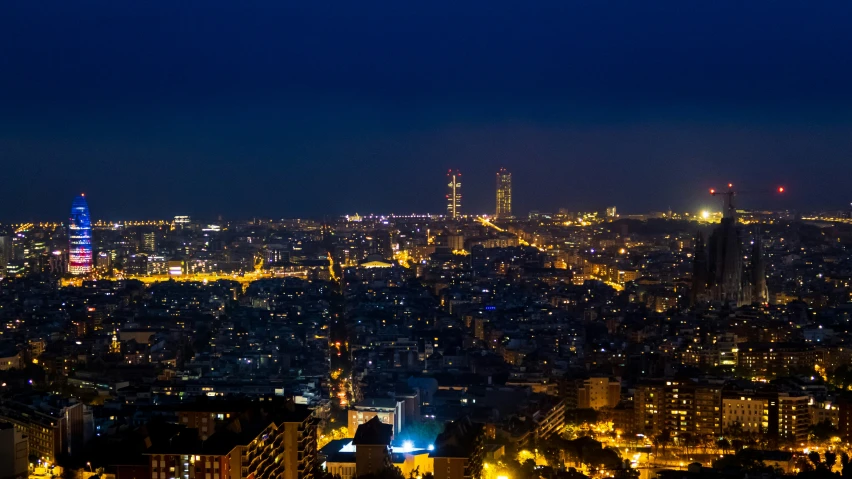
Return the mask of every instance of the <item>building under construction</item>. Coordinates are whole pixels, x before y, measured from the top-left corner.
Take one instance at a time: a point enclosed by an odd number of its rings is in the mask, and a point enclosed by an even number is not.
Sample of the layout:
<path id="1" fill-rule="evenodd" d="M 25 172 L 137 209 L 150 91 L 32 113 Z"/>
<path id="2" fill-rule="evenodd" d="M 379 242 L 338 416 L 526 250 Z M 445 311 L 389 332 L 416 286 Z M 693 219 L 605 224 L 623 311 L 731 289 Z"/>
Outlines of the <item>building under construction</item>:
<path id="1" fill-rule="evenodd" d="M 730 190 L 725 194 L 725 207 L 721 223 L 714 229 L 705 245 L 703 235 L 699 232 L 696 236 L 691 298 L 692 304 L 709 301 L 740 306 L 750 304 L 765 304 L 769 300 L 765 274 L 765 265 L 759 229 L 755 230 L 752 238 L 746 238 L 742 226 L 738 221 L 736 210 L 733 203 L 734 192 Z M 746 263 L 744 243 L 748 239 L 751 243 L 751 252 Z M 711 190 L 711 194 L 716 194 L 715 190 Z"/>

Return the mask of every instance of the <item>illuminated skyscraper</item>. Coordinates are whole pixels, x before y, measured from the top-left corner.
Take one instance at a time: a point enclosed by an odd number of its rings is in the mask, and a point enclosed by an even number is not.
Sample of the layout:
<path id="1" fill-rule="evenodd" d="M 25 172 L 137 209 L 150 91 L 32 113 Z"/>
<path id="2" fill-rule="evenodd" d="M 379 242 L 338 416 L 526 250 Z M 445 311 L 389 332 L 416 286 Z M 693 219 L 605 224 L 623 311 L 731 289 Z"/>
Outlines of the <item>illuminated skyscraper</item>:
<path id="1" fill-rule="evenodd" d="M 461 215 L 461 173 L 457 170 L 450 169 L 447 174 L 448 182 L 448 192 L 446 196 L 447 200 L 447 215 L 449 218 L 456 219 Z"/>
<path id="2" fill-rule="evenodd" d="M 173 223 L 175 228 L 179 228 L 181 229 L 185 228 L 189 226 L 191 222 L 190 216 L 183 215 L 179 215 L 174 217 L 174 221 Z"/>
<path id="3" fill-rule="evenodd" d="M 512 174 L 505 168 L 500 168 L 496 177 L 496 216 L 499 218 L 506 218 L 512 216 Z"/>
<path id="4" fill-rule="evenodd" d="M 89 210 L 85 196 L 81 195 L 75 198 L 72 204 L 71 215 L 69 221 L 69 266 L 68 271 L 73 275 L 82 275 L 89 274 L 92 270 L 93 259 L 92 250 L 92 231 Z"/>
<path id="5" fill-rule="evenodd" d="M 157 244 L 156 232 L 144 232 L 143 235 L 143 245 L 144 251 L 154 253 L 152 252 L 156 252 Z"/>

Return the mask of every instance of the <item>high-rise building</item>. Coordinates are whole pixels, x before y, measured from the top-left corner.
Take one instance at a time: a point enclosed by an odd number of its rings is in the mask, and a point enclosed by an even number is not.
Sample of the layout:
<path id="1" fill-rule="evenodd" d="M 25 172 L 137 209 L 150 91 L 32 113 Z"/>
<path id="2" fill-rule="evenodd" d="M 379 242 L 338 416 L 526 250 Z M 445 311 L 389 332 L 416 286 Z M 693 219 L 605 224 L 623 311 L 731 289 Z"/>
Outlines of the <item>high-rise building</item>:
<path id="1" fill-rule="evenodd" d="M 7 264 L 12 260 L 13 255 L 13 251 L 12 236 L 0 236 L 0 276 L 2 276 L 5 272 Z"/>
<path id="2" fill-rule="evenodd" d="M 617 217 L 617 211 L 616 206 L 611 206 L 606 208 L 606 217 L 609 219 L 613 219 Z"/>
<path id="3" fill-rule="evenodd" d="M 499 218 L 506 218 L 512 216 L 512 174 L 505 168 L 500 168 L 496 177 L 496 216 Z"/>
<path id="4" fill-rule="evenodd" d="M 174 221 L 173 223 L 175 228 L 183 228 L 187 227 L 191 224 L 191 220 L 190 216 L 184 215 L 179 215 L 174 217 Z"/>
<path id="5" fill-rule="evenodd" d="M 214 421 L 223 421 L 223 425 L 205 438 L 206 434 L 194 428 L 184 428 L 166 442 L 148 448 L 144 453 L 150 464 L 150 477 L 190 479 L 239 479 L 262 478 L 291 479 L 313 479 L 317 465 L 316 436 L 316 426 L 310 410 L 305 407 L 273 411 L 268 417 L 251 420 L 247 413 L 241 418 L 219 418 L 228 413 L 226 408 L 220 414 L 218 408 L 206 417 L 201 418 L 202 429 L 206 423 L 214 430 Z M 187 422 L 193 418 L 183 411 L 182 419 L 186 418 Z"/>
<path id="6" fill-rule="evenodd" d="M 616 406 L 620 400 L 621 384 L 619 380 L 608 377 L 591 377 L 578 382 L 577 387 L 577 407 L 580 409 L 593 409 L 598 410 L 612 408 Z"/>
<path id="7" fill-rule="evenodd" d="M 157 244 L 156 232 L 147 232 L 143 234 L 143 248 L 145 252 L 153 253 L 156 252 Z"/>
<path id="8" fill-rule="evenodd" d="M 708 273 L 709 271 L 707 255 L 705 249 L 704 239 L 701 231 L 698 231 L 694 241 L 694 252 L 691 294 L 691 304 L 694 305 L 706 298 L 706 290 L 708 286 Z"/>
<path id="9" fill-rule="evenodd" d="M 6 422 L 0 422 L 0 477 L 27 477 L 28 453 L 28 437 L 19 430 L 15 428 L 13 424 Z"/>
<path id="10" fill-rule="evenodd" d="M 634 397 L 635 416 L 637 432 L 643 433 L 647 436 L 657 434 L 667 429 L 674 437 L 685 432 L 695 435 L 717 435 L 721 430 L 722 385 L 692 381 L 645 380 L 637 384 Z"/>
<path id="11" fill-rule="evenodd" d="M 93 264 L 92 243 L 92 232 L 90 215 L 88 205 L 84 195 L 82 194 L 75 198 L 72 204 L 71 215 L 69 221 L 69 266 L 68 271 L 73 275 L 83 275 L 91 273 Z"/>
<path id="12" fill-rule="evenodd" d="M 448 191 L 446 196 L 447 200 L 447 216 L 452 219 L 458 218 L 461 214 L 461 174 L 459 170 L 454 170 L 450 169 L 447 174 L 448 183 L 447 185 Z"/>

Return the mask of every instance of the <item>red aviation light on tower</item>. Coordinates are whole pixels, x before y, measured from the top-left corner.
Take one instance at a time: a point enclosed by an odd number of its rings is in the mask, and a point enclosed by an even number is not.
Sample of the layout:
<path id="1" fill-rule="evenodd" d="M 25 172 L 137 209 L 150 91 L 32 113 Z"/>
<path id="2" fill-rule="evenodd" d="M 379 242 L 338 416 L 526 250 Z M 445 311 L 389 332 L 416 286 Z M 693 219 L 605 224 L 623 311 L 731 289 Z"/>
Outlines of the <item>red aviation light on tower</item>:
<path id="1" fill-rule="evenodd" d="M 786 192 L 785 191 L 785 188 L 783 186 L 779 186 L 777 189 L 778 194 Z"/>
<path id="2" fill-rule="evenodd" d="M 716 192 L 715 188 L 710 188 L 709 191 L 711 195 L 715 195 Z"/>

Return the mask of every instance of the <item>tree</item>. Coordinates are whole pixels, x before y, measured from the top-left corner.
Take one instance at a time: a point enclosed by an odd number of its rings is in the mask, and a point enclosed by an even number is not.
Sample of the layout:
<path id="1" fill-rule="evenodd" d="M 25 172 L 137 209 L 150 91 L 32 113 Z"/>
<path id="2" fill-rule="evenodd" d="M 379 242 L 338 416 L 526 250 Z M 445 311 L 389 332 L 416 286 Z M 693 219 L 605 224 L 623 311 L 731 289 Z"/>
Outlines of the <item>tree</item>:
<path id="1" fill-rule="evenodd" d="M 775 473 L 776 471 L 771 467 L 764 464 L 762 458 L 762 452 L 754 449 L 744 449 L 733 455 L 727 455 L 713 462 L 713 469 L 732 470 L 760 473 Z"/>
<path id="2" fill-rule="evenodd" d="M 593 409 L 575 409 L 568 412 L 567 423 L 575 425 L 590 424 L 598 421 L 598 412 Z"/>
<path id="3" fill-rule="evenodd" d="M 809 459 L 813 464 L 815 468 L 819 468 L 821 464 L 821 459 L 819 453 L 815 451 L 812 451 L 807 455 Z"/>
<path id="4" fill-rule="evenodd" d="M 574 467 L 568 469 L 568 470 L 564 476 L 567 479 L 589 479 L 588 476 L 587 476 L 576 470 Z"/>
<path id="5" fill-rule="evenodd" d="M 679 444 L 683 447 L 687 455 L 689 455 L 689 449 L 693 444 L 693 435 L 690 433 L 684 433 L 678 436 L 678 440 Z"/>
<path id="6" fill-rule="evenodd" d="M 328 470 L 324 470 L 318 474 L 317 479 L 341 479 L 341 476 L 338 474 L 332 474 L 327 471 Z"/>
<path id="7" fill-rule="evenodd" d="M 567 457 L 571 459 L 575 465 L 582 463 L 588 464 L 590 455 L 602 449 L 602 443 L 595 440 L 590 437 L 581 437 L 571 441 L 567 441 L 564 445 L 563 449 Z"/>
<path id="8" fill-rule="evenodd" d="M 624 460 L 620 469 L 617 470 L 614 475 L 615 479 L 639 479 L 640 474 L 638 469 L 632 467 L 629 460 Z"/>
<path id="9" fill-rule="evenodd" d="M 731 449 L 731 445 L 730 441 L 726 438 L 720 438 L 720 439 L 716 441 L 717 448 L 722 450 L 724 454 L 727 454 L 730 449 Z"/>
<path id="10" fill-rule="evenodd" d="M 840 389 L 844 390 L 848 388 L 848 386 L 852 385 L 852 369 L 849 365 L 845 364 L 837 368 L 826 376 L 829 382 Z"/>
<path id="11" fill-rule="evenodd" d="M 807 457 L 801 456 L 796 456 L 795 468 L 801 472 L 805 472 L 813 471 L 814 467 Z"/>
<path id="12" fill-rule="evenodd" d="M 668 429 L 664 429 L 662 432 L 653 437 L 653 443 L 656 448 L 662 448 L 663 454 L 664 456 L 667 446 L 672 443 L 672 438 L 671 433 Z"/>
<path id="13" fill-rule="evenodd" d="M 521 464 L 520 463 L 519 473 L 519 477 L 526 479 L 531 479 L 537 477 L 535 472 L 536 465 L 534 459 L 528 459 Z"/>
<path id="14" fill-rule="evenodd" d="M 402 472 L 400 468 L 395 466 L 390 466 L 392 467 L 387 467 L 376 473 L 372 474 L 367 474 L 362 476 L 358 476 L 358 479 L 406 479 Z"/>
<path id="15" fill-rule="evenodd" d="M 444 423 L 440 421 L 420 420 L 406 425 L 404 429 L 399 434 L 399 440 L 410 440 L 417 444 L 430 444 L 434 442 L 436 438 L 444 429 Z"/>
<path id="16" fill-rule="evenodd" d="M 700 442 L 703 449 L 703 453 L 707 455 L 707 450 L 709 447 L 713 447 L 716 443 L 715 437 L 711 434 L 705 434 L 700 437 Z"/>
<path id="17" fill-rule="evenodd" d="M 724 434 L 731 440 L 738 439 L 742 439 L 746 436 L 742 424 L 739 422 L 734 422 L 727 427 Z"/>
<path id="18" fill-rule="evenodd" d="M 736 452 L 742 451 L 746 443 L 741 439 L 735 439 L 731 440 L 731 446 L 734 450 Z"/>
<path id="19" fill-rule="evenodd" d="M 841 456 L 841 462 L 842 470 L 841 474 L 844 479 L 852 478 L 852 464 L 850 461 L 849 455 L 844 451 Z"/>
<path id="20" fill-rule="evenodd" d="M 548 443 L 538 448 L 548 465 L 552 467 L 556 470 L 564 470 L 564 465 L 561 455 L 562 448 L 559 447 L 552 443 Z"/>
<path id="21" fill-rule="evenodd" d="M 836 463 L 837 458 L 837 454 L 835 452 L 827 451 L 824 455 L 824 462 L 827 468 L 830 470 L 833 468 Z"/>
<path id="22" fill-rule="evenodd" d="M 607 469 L 617 469 L 622 467 L 622 461 L 620 456 L 614 449 L 605 448 L 590 452 L 586 458 L 585 463 L 590 466 L 602 466 Z"/>
<path id="23" fill-rule="evenodd" d="M 838 434 L 838 430 L 828 419 L 813 425 L 809 429 L 809 433 L 810 437 L 817 441 L 824 442 L 829 441 L 830 439 Z"/>

